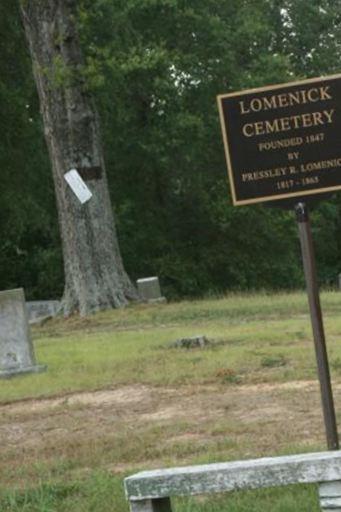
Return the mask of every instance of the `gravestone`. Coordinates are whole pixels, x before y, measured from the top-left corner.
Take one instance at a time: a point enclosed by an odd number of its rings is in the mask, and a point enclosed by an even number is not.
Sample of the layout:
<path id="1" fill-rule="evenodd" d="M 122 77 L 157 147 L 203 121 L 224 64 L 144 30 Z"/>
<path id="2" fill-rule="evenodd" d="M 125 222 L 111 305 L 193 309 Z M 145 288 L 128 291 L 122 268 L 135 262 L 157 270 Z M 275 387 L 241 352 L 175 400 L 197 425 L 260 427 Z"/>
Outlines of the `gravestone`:
<path id="1" fill-rule="evenodd" d="M 39 301 L 27 301 L 26 305 L 28 313 L 29 322 L 34 323 L 39 321 L 43 319 L 43 318 L 56 316 L 60 307 L 60 302 L 56 300 L 41 300 Z"/>
<path id="2" fill-rule="evenodd" d="M 159 303 L 166 302 L 166 298 L 161 295 L 160 285 L 158 277 L 152 276 L 154 277 L 142 278 L 137 280 L 137 285 L 138 291 L 143 300 L 147 301 L 149 303 Z"/>
<path id="3" fill-rule="evenodd" d="M 24 293 L 23 289 L 14 289 L 0 292 L 0 378 L 10 377 L 19 374 L 44 371 L 47 366 L 37 365 L 36 362 L 32 342 L 30 336 L 27 311 L 26 309 Z"/>
<path id="4" fill-rule="evenodd" d="M 206 336 L 202 335 L 196 335 L 196 336 L 181 338 L 169 344 L 169 348 L 184 348 L 188 349 L 197 348 L 203 348 L 210 343 Z"/>

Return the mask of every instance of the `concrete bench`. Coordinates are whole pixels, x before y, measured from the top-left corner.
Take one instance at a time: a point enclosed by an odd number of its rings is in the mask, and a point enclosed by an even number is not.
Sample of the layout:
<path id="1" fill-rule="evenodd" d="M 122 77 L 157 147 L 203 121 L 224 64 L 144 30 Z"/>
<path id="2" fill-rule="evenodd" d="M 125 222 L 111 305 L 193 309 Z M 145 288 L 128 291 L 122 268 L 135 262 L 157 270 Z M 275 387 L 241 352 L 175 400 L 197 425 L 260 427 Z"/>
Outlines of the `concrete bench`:
<path id="1" fill-rule="evenodd" d="M 325 512 L 341 512 L 341 451 L 331 451 L 315 453 L 222 463 L 173 468 L 160 470 L 146 471 L 127 477 L 124 481 L 126 496 L 130 503 L 130 512 L 171 512 L 171 496 L 197 495 L 208 493 L 219 493 L 232 491 L 298 484 L 318 483 L 321 509 Z"/>

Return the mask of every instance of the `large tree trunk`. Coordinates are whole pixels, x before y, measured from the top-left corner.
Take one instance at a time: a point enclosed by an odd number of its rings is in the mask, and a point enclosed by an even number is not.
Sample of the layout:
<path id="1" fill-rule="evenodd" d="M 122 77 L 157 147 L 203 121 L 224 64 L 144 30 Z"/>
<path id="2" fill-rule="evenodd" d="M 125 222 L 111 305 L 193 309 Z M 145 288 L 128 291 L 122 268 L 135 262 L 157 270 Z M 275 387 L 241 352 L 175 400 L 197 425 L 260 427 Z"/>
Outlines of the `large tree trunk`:
<path id="1" fill-rule="evenodd" d="M 114 220 L 109 195 L 99 129 L 98 116 L 86 87 L 82 72 L 83 60 L 76 26 L 77 0 L 22 0 L 21 7 L 23 21 L 30 49 L 43 119 L 45 135 L 52 164 L 64 258 L 65 288 L 62 302 L 65 315 L 78 311 L 83 315 L 97 310 L 126 305 L 129 300 L 137 298 L 137 294 L 123 267 L 115 230 Z M 72 168 L 76 168 L 91 190 L 93 197 L 83 205 L 76 198 L 64 179 L 64 174 Z"/>

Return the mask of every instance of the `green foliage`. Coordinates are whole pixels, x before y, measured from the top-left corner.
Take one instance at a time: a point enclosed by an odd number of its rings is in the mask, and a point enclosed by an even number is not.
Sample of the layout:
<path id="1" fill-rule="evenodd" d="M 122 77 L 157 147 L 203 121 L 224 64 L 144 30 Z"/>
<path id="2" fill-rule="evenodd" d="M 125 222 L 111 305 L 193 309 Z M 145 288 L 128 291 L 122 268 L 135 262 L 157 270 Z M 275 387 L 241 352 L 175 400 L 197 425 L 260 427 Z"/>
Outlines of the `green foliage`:
<path id="1" fill-rule="evenodd" d="M 0 289 L 22 286 L 27 290 L 28 297 L 37 298 L 58 296 L 61 291 L 62 280 L 61 261 L 52 178 L 44 145 L 38 104 L 32 74 L 30 61 L 25 46 L 24 36 L 20 21 L 18 5 L 10 0 L 4 0 L 0 6 L 0 29 L 2 36 L 2 50 L 0 58 L 0 98 L 1 110 L 0 127 L 2 135 L 0 142 L 0 163 L 2 184 L 0 190 Z"/>
<path id="2" fill-rule="evenodd" d="M 266 207 L 233 208 L 231 204 L 215 97 L 218 93 L 335 72 L 339 69 L 340 24 L 339 5 L 331 0 L 258 0 L 117 0 L 80 0 L 79 27 L 86 63 L 81 72 L 89 92 L 93 93 L 100 111 L 110 190 L 117 218 L 119 238 L 125 265 L 132 278 L 156 274 L 160 276 L 164 293 L 170 297 L 193 296 L 231 289 L 288 289 L 302 286 L 304 282 L 295 221 L 292 213 Z M 0 7 L 4 51 L 0 59 L 0 100 L 2 107 L 1 129 L 5 135 L 0 142 L 0 161 L 3 179 L 0 194 L 0 288 L 25 285 L 30 297 L 59 296 L 62 284 L 62 262 L 51 176 L 42 131 L 37 99 L 16 4 L 5 0 Z M 341 252 L 340 236 L 341 220 L 340 200 L 336 198 L 322 203 L 314 210 L 313 223 L 321 283 L 333 285 L 340 270 Z M 61 62 L 55 62 L 54 82 L 58 86 L 65 86 L 73 78 Z"/>
<path id="3" fill-rule="evenodd" d="M 304 27 L 299 14 L 307 4 L 323 41 L 328 39 L 326 32 L 331 28 L 317 8 L 309 7 L 308 2 L 293 3 L 270 1 L 219 2 L 213 1 L 158 1 L 134 0 L 113 4 L 103 1 L 91 2 L 83 0 L 81 15 L 81 32 L 92 70 L 96 61 L 102 79 L 94 85 L 104 127 L 109 175 L 113 184 L 112 193 L 118 219 L 118 226 L 125 263 L 132 276 L 159 273 L 165 292 L 170 296 L 198 295 L 213 290 L 271 288 L 291 288 L 304 285 L 295 219 L 292 214 L 262 207 L 234 209 L 230 202 L 215 97 L 217 93 L 289 80 L 308 73 L 302 62 L 298 64 L 292 57 L 294 43 L 299 47 L 301 40 L 290 39 L 283 12 L 289 3 L 300 33 L 304 32 L 323 62 L 323 71 L 334 71 L 335 59 L 325 60 L 326 48 L 317 46 L 309 27 Z M 318 252 L 322 281 L 329 284 L 335 280 L 340 253 L 335 235 L 338 214 L 328 226 L 323 207 L 315 217 L 320 228 L 316 229 Z"/>

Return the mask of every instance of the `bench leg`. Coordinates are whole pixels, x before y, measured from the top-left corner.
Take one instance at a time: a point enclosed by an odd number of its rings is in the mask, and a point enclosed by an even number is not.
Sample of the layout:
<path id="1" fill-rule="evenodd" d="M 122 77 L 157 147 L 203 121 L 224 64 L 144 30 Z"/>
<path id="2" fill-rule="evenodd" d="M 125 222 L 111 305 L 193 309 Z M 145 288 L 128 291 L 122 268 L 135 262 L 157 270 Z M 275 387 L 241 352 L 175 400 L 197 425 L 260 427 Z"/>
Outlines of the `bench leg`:
<path id="1" fill-rule="evenodd" d="M 319 492 L 321 511 L 326 512 L 341 512 L 341 481 L 335 481 L 333 482 L 319 483 Z"/>
<path id="2" fill-rule="evenodd" d="M 130 501 L 130 508 L 131 512 L 172 512 L 171 507 L 171 503 L 169 498 L 162 498 L 158 499 L 152 499 L 135 501 Z"/>

